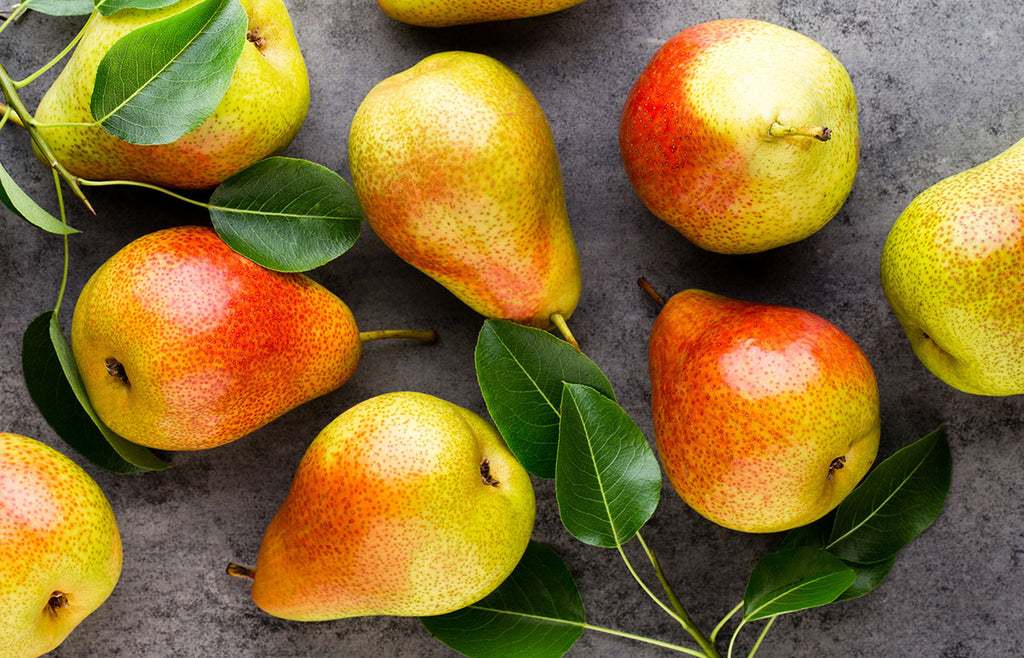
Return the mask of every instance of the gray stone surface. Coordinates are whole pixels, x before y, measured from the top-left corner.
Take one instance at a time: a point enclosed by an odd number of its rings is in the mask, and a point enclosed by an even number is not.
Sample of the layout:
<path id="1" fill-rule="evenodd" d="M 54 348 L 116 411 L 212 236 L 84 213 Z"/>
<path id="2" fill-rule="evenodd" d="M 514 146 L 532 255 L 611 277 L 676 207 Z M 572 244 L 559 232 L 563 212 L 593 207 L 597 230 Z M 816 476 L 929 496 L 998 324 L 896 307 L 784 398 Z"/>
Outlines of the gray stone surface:
<path id="1" fill-rule="evenodd" d="M 885 584 L 865 598 L 781 618 L 770 631 L 759 656 L 925 656 L 978 657 L 1024 655 L 1024 491 L 1020 476 L 1024 460 L 1024 407 L 1019 397 L 987 398 L 958 393 L 919 365 L 882 295 L 877 270 L 882 246 L 893 220 L 917 193 L 942 178 L 986 160 L 1024 136 L 1021 49 L 1024 15 L 1015 1 L 822 2 L 783 0 L 728 0 L 716 3 L 595 0 L 547 17 L 435 31 L 403 25 L 385 16 L 372 0 L 291 0 L 291 12 L 309 63 L 313 98 L 308 121 L 287 154 L 320 162 L 349 179 L 346 146 L 349 122 L 362 97 L 377 81 L 437 51 L 459 49 L 490 53 L 517 71 L 536 93 L 556 134 L 572 221 L 582 260 L 585 292 L 571 324 L 586 352 L 608 373 L 626 409 L 651 438 L 645 341 L 657 309 L 634 283 L 643 274 L 665 293 L 695 286 L 735 297 L 801 307 L 828 317 L 862 346 L 876 369 L 881 393 L 883 457 L 945 422 L 955 462 L 947 508 L 932 528 L 904 550 Z M 390 253 L 368 228 L 351 252 L 312 274 L 349 303 L 363 329 L 430 325 L 442 334 L 436 346 L 371 343 L 356 376 L 339 391 L 313 401 L 236 443 L 204 452 L 175 454 L 168 472 L 127 477 L 111 475 L 85 464 L 112 500 L 123 536 L 125 556 L 122 578 L 109 601 L 74 632 L 56 656 L 443 656 L 452 653 L 430 637 L 414 618 L 361 618 L 305 625 L 271 618 L 252 605 L 246 583 L 224 575 L 226 562 L 254 563 L 262 531 L 286 493 L 294 467 L 318 430 L 342 410 L 370 396 L 399 389 L 424 390 L 483 413 L 471 360 L 480 318 L 440 287 Z M 630 188 L 619 159 L 616 124 L 628 88 L 659 44 L 689 25 L 718 17 L 761 18 L 801 31 L 833 51 L 850 71 L 859 98 L 862 151 L 859 174 L 849 200 L 831 224 L 803 242 L 759 255 L 730 257 L 702 252 L 646 211 Z M 645 534 L 694 619 L 707 630 L 741 599 L 747 574 L 758 558 L 779 546 L 781 535 L 747 535 L 719 528 L 690 512 L 668 486 Z M 0 427 L 64 447 L 41 418 L 24 389 L 20 361 L 21 333 L 34 316 L 52 306 L 61 275 L 60 241 L 4 213 L 0 213 Z M 688 639 L 636 586 L 614 551 L 588 547 L 572 539 L 560 526 L 551 482 L 536 481 L 539 509 L 534 538 L 554 546 L 580 583 L 590 622 L 676 642 Z M 71 274 L 62 319 L 69 327 L 72 303 L 90 273 L 130 239 L 163 227 L 208 221 L 201 211 L 153 193 L 120 188 L 91 191 L 96 218 L 70 202 L 70 221 L 85 231 L 71 240 Z M 45 62 L 74 34 L 82 20 L 29 15 L 0 36 L 0 61 L 18 78 Z M 57 207 L 48 172 L 32 159 L 25 135 L 11 127 L 0 136 L 0 160 L 19 181 L 51 209 Z M 668 651 L 587 631 L 571 655 L 668 655 Z M 33 107 L 53 74 L 24 90 Z M 744 654 L 759 630 L 754 623 L 740 636 Z"/>

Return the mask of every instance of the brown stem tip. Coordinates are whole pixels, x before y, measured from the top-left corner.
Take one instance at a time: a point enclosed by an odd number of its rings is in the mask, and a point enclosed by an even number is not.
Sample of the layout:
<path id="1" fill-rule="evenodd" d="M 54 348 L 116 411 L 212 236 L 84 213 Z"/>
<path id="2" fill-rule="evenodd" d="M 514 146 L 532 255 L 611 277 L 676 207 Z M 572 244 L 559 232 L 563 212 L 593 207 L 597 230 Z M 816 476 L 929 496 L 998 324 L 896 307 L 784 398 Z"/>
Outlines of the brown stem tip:
<path id="1" fill-rule="evenodd" d="M 256 571 L 255 569 L 243 566 L 230 562 L 226 569 L 226 574 L 236 577 L 247 578 L 251 580 L 255 578 Z"/>
<path id="2" fill-rule="evenodd" d="M 661 295 L 657 293 L 657 292 L 645 277 L 640 277 L 637 282 L 640 287 L 651 296 L 657 304 L 661 307 L 665 306 L 665 302 Z"/>

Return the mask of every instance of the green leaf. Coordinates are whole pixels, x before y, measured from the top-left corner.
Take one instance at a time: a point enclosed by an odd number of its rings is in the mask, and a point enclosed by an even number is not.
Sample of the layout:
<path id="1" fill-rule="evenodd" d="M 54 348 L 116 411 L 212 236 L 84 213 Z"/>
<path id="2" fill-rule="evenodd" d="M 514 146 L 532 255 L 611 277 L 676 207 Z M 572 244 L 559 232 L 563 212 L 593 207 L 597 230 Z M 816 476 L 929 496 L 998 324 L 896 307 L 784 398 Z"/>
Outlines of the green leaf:
<path id="1" fill-rule="evenodd" d="M 91 14 L 94 8 L 93 0 L 23 0 L 20 5 L 41 13 L 56 16 L 62 16 L 85 15 Z"/>
<path id="2" fill-rule="evenodd" d="M 561 403 L 561 418 L 557 452 L 555 487 L 561 520 L 568 531 L 584 543 L 605 547 L 614 547 L 626 543 L 650 518 L 658 504 L 661 488 L 661 470 L 653 451 L 640 429 L 617 403 L 589 386 L 565 382 Z"/>
<path id="3" fill-rule="evenodd" d="M 432 635 L 451 648 L 471 658 L 503 658 L 507 656 L 529 656 L 533 658 L 559 657 L 565 654 L 581 636 L 585 619 L 582 599 L 571 574 L 559 556 L 548 546 L 532 541 L 513 573 L 492 593 L 480 601 L 460 610 L 444 615 L 421 618 L 421 622 Z"/>
<path id="4" fill-rule="evenodd" d="M 844 561 L 844 563 L 854 571 L 856 578 L 853 584 L 835 600 L 840 601 L 852 599 L 868 593 L 877 587 L 887 575 L 896 560 L 895 556 L 888 560 L 875 564 L 865 565 Z M 833 524 L 834 514 L 829 514 L 815 522 L 790 531 L 783 540 L 780 550 L 791 549 L 808 546 L 824 550 Z"/>
<path id="5" fill-rule="evenodd" d="M 78 233 L 79 231 L 62 222 L 40 206 L 20 188 L 0 163 L 0 200 L 5 206 L 19 217 L 48 232 L 63 235 Z"/>
<path id="6" fill-rule="evenodd" d="M 170 466 L 144 447 L 133 444 L 115 434 L 101 422 L 88 400 L 69 346 L 51 310 L 37 317 L 26 330 L 23 337 L 22 361 L 24 378 L 30 395 L 44 418 L 64 441 L 88 460 L 107 470 L 120 473 L 130 473 L 145 470 L 160 470 Z"/>
<path id="7" fill-rule="evenodd" d="M 872 591 L 885 579 L 895 562 L 896 555 L 887 560 L 874 564 L 867 565 L 845 562 L 856 574 L 856 578 L 853 584 L 836 599 L 836 601 L 844 601 L 860 597 Z"/>
<path id="8" fill-rule="evenodd" d="M 750 621 L 824 605 L 832 602 L 851 586 L 856 578 L 854 571 L 833 555 L 812 546 L 803 546 L 791 549 L 787 549 L 765 556 L 755 566 L 749 578 L 744 596 L 743 611 L 743 621 Z"/>
<path id="9" fill-rule="evenodd" d="M 355 243 L 361 230 L 363 215 L 354 191 L 340 176 L 323 166 L 304 160 L 281 157 L 272 157 L 260 161 L 227 179 L 216 188 L 210 198 L 210 213 L 213 226 L 222 239 L 236 251 L 267 268 L 285 272 L 306 271 L 322 265 L 341 255 Z"/>
<path id="10" fill-rule="evenodd" d="M 169 6 L 180 0 L 95 0 L 95 7 L 104 15 L 110 15 L 122 9 L 140 9 L 147 10 L 156 9 Z"/>
<path id="11" fill-rule="evenodd" d="M 808 546 L 812 546 L 816 548 L 823 548 L 827 542 L 833 521 L 833 515 L 829 514 L 813 522 L 794 529 L 788 532 L 784 538 L 779 550 Z"/>
<path id="12" fill-rule="evenodd" d="M 105 54 L 98 67 L 91 103 L 91 114 L 109 133 L 132 144 L 151 145 L 173 142 L 201 125 L 213 112 L 229 87 L 236 63 L 246 42 L 247 16 L 238 0 L 203 0 L 187 10 L 136 29 L 119 39 Z"/>
<path id="13" fill-rule="evenodd" d="M 484 400 L 491 418 L 515 455 L 528 471 L 539 477 L 554 478 L 559 428 L 560 407 L 563 382 L 583 384 L 593 387 L 609 398 L 615 398 L 611 385 L 599 368 L 576 348 L 547 332 L 503 320 L 487 320 L 481 329 L 475 351 L 475 361 L 477 376 Z"/>
<path id="14" fill-rule="evenodd" d="M 944 427 L 903 448 L 875 467 L 836 509 L 834 523 L 826 549 L 844 560 L 861 564 L 874 564 L 887 560 L 932 524 L 943 508 L 951 480 L 952 461 Z"/>

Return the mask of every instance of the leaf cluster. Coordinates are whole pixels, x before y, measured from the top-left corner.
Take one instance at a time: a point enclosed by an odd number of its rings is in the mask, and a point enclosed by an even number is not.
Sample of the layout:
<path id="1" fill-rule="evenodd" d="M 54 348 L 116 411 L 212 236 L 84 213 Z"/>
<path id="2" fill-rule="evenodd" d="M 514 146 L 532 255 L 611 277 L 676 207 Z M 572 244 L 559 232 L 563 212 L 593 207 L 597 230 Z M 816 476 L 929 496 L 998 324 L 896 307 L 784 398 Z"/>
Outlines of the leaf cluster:
<path id="1" fill-rule="evenodd" d="M 133 30 L 116 41 L 100 62 L 91 99 L 91 111 L 99 126 L 121 140 L 135 144 L 155 145 L 172 142 L 196 129 L 212 115 L 228 87 L 246 39 L 247 19 L 239 0 L 202 0 L 188 9 Z M 205 203 L 152 185 L 126 181 L 91 181 L 71 176 L 53 162 L 59 199 L 61 179 L 79 194 L 82 187 L 106 185 L 134 185 L 150 188 L 186 203 L 207 207 L 213 227 L 231 248 L 265 267 L 283 272 L 303 272 L 319 267 L 345 253 L 359 237 L 364 217 L 352 187 L 334 172 L 321 165 L 301 159 L 275 156 L 254 163 L 216 186 Z M 23 335 L 23 365 L 28 388 L 41 413 L 63 440 L 91 461 L 108 470 L 123 473 L 167 468 L 169 464 L 151 451 L 124 440 L 102 423 L 87 397 L 68 344 L 57 319 L 63 287 L 55 307 L 36 318 Z M 67 224 L 62 201 L 59 218 L 22 191 L 7 169 L 0 165 L 0 202 L 16 215 L 42 230 L 66 237 L 81 232 Z M 123 10 L 156 10 L 175 4 L 172 0 L 24 0 L 15 11 L 32 10 L 56 16 L 111 14 Z M 29 82 L 16 83 L 0 67 L 0 81 L 6 101 L 0 128 L 15 116 L 45 155 L 47 147 L 32 116 L 19 100 L 18 89 Z"/>
<path id="2" fill-rule="evenodd" d="M 657 459 L 639 428 L 617 404 L 610 383 L 596 364 L 571 345 L 546 332 L 505 321 L 488 320 L 480 330 L 475 355 L 477 377 L 489 414 L 517 457 L 535 476 L 554 479 L 561 523 L 576 539 L 595 546 L 618 548 L 637 535 L 655 511 L 662 487 Z M 942 510 L 951 479 L 951 459 L 944 429 L 940 428 L 878 464 L 830 516 L 788 533 L 778 551 L 762 558 L 752 569 L 739 611 L 743 611 L 729 646 L 746 623 L 865 595 L 879 585 L 893 566 L 898 552 L 931 524 Z M 561 656 L 586 630 L 612 631 L 586 623 L 581 597 L 566 566 L 551 548 L 534 544 L 509 579 L 491 595 L 459 612 L 421 619 L 426 628 L 440 640 L 470 657 L 504 655 L 512 645 L 536 656 Z M 694 637 L 704 652 L 658 643 L 678 651 L 714 657 L 716 634 L 732 615 L 725 617 L 709 638 L 694 628 L 667 584 L 666 595 L 678 607 L 669 610 Z M 657 561 L 644 545 L 660 578 Z"/>

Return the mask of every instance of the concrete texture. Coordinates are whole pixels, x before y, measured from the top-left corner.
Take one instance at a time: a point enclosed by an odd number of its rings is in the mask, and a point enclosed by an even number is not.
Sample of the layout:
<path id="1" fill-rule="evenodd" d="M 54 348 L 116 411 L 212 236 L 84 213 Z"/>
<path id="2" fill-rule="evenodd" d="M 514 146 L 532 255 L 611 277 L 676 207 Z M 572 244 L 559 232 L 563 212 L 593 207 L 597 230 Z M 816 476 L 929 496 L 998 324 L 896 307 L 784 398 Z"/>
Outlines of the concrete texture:
<path id="1" fill-rule="evenodd" d="M 959 658 L 1024 655 L 1024 492 L 1020 475 L 1024 460 L 1022 398 L 987 398 L 958 393 L 919 365 L 882 295 L 877 269 L 884 239 L 895 218 L 917 193 L 940 179 L 988 159 L 1024 136 L 1024 104 L 1019 45 L 1024 37 L 1024 16 L 1016 2 L 949 0 L 822 2 L 783 0 L 726 0 L 718 3 L 595 0 L 547 17 L 451 29 L 423 29 L 396 23 L 369 0 L 291 0 L 292 15 L 310 67 L 313 101 L 308 121 L 287 154 L 320 162 L 349 179 L 345 149 L 349 122 L 362 97 L 376 82 L 434 52 L 459 48 L 491 54 L 517 71 L 535 92 L 554 129 L 584 275 L 584 297 L 570 324 L 584 349 L 609 375 L 625 408 L 651 438 L 645 339 L 657 310 L 634 282 L 644 274 L 665 294 L 695 286 L 736 297 L 801 307 L 828 317 L 863 347 L 878 373 L 883 423 L 882 457 L 946 423 L 955 464 L 947 507 L 933 527 L 903 551 L 884 585 L 863 599 L 782 617 L 771 629 L 759 656 L 942 656 Z M 210 452 L 173 454 L 173 470 L 137 476 L 114 476 L 85 465 L 108 494 L 119 519 L 125 550 L 124 574 L 110 599 L 54 653 L 60 656 L 444 656 L 452 653 L 432 639 L 415 619 L 363 618 L 304 625 L 270 618 L 251 604 L 246 583 L 223 574 L 228 561 L 253 564 L 262 531 L 286 493 L 294 467 L 318 430 L 342 410 L 372 395 L 399 389 L 424 390 L 483 413 L 471 360 L 480 318 L 433 282 L 392 255 L 367 228 L 352 251 L 312 275 L 347 301 L 363 328 L 435 326 L 442 339 L 431 347 L 380 343 L 368 345 L 360 370 L 342 389 L 297 409 L 248 437 Z M 862 153 L 859 174 L 848 202 L 829 225 L 803 242 L 755 256 L 729 257 L 702 252 L 646 211 L 630 188 L 618 158 L 617 121 L 626 92 L 657 46 L 688 25 L 725 16 L 766 19 L 810 35 L 838 56 L 852 76 L 859 98 Z M 707 630 L 741 599 L 747 574 L 757 559 L 779 546 L 781 535 L 746 535 L 719 528 L 693 514 L 668 487 L 644 534 L 696 622 Z M 0 212 L 0 427 L 64 447 L 38 414 L 23 386 L 20 361 L 20 335 L 33 317 L 52 306 L 60 278 L 60 241 Z M 576 575 L 592 623 L 682 643 L 688 638 L 637 588 L 615 552 L 584 546 L 560 528 L 551 482 L 536 481 L 539 508 L 535 539 L 552 544 Z M 129 240 L 162 227 L 207 221 L 202 212 L 153 193 L 122 188 L 91 191 L 96 218 L 70 202 L 70 221 L 85 232 L 71 239 L 71 275 L 62 320 L 69 327 L 72 303 L 91 271 Z M 45 62 L 74 34 L 82 20 L 30 15 L 0 37 L 0 62 L 18 78 Z M 4 166 L 44 204 L 56 208 L 49 173 L 32 159 L 25 135 L 11 127 L 0 138 Z M 668 655 L 668 651 L 587 631 L 570 655 Z M 24 90 L 33 107 L 52 75 Z M 760 628 L 752 623 L 739 642 L 745 654 Z M 642 564 L 635 545 L 627 549 Z"/>

